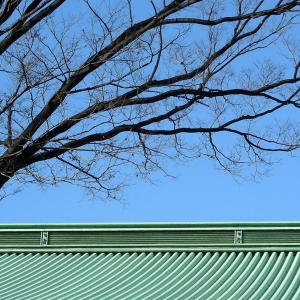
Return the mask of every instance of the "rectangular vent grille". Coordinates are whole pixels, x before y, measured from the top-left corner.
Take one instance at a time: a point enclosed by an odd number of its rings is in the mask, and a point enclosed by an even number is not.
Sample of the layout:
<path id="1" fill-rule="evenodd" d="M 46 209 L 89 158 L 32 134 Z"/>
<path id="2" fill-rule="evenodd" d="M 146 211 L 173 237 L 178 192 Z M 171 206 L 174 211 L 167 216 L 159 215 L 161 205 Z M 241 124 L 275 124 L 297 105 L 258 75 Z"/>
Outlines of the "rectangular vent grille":
<path id="1" fill-rule="evenodd" d="M 244 231 L 243 234 L 243 241 L 245 244 L 254 243 L 263 243 L 261 244 L 272 243 L 281 244 L 300 243 L 300 230 L 287 231 L 281 230 L 272 231 L 270 230 L 263 230 L 259 231 Z"/>
<path id="2" fill-rule="evenodd" d="M 121 244 L 125 245 L 130 244 L 172 244 L 184 245 L 185 244 L 233 244 L 234 232 L 232 231 L 191 231 L 193 232 L 175 231 L 162 232 L 152 231 L 137 232 L 131 231 L 121 232 L 89 231 L 84 232 L 49 232 L 49 245 L 96 245 L 107 244 L 105 245 Z"/>
<path id="3" fill-rule="evenodd" d="M 39 245 L 40 243 L 40 232 L 0 232 L 0 245 Z"/>
<path id="4" fill-rule="evenodd" d="M 48 248 L 52 246 L 77 247 L 95 246 L 104 247 L 152 247 L 168 246 L 175 247 L 211 245 L 229 245 L 240 246 L 269 244 L 272 245 L 296 245 L 300 246 L 300 229 L 287 230 L 279 229 L 272 230 L 265 228 L 258 230 L 252 229 L 226 230 L 196 230 L 166 229 L 161 231 L 157 230 L 65 230 L 58 230 L 8 231 L 6 230 L 0 231 L 0 247 L 13 247 L 34 246 Z"/>

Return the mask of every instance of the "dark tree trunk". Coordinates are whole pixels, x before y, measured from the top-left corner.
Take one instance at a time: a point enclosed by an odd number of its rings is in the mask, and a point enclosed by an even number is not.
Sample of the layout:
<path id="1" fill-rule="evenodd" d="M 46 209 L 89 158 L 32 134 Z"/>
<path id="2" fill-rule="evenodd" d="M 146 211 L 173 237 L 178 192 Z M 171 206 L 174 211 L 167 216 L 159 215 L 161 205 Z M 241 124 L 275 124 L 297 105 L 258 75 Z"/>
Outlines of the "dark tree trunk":
<path id="1" fill-rule="evenodd" d="M 9 181 L 10 177 L 11 176 L 1 173 L 0 176 L 0 189 L 2 189 L 6 182 Z"/>

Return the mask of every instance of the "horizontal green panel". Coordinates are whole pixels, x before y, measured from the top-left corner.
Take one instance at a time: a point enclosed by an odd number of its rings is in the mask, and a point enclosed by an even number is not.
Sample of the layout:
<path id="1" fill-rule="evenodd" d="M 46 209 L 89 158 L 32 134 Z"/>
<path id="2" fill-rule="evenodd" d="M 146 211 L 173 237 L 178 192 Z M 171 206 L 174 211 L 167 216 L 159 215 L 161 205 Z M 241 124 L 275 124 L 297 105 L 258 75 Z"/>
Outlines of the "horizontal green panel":
<path id="1" fill-rule="evenodd" d="M 267 230 L 263 230 L 265 231 L 244 231 L 243 234 L 243 243 L 300 243 L 300 230 L 287 231 L 281 230 L 273 231 Z"/>
<path id="2" fill-rule="evenodd" d="M 70 231 L 75 230 L 109 230 L 135 230 L 139 231 L 146 230 L 157 230 L 161 231 L 166 230 L 176 230 L 180 229 L 189 230 L 199 229 L 206 230 L 213 230 L 217 229 L 222 230 L 227 230 L 250 229 L 263 230 L 267 228 L 271 230 L 281 229 L 290 229 L 288 230 L 300 229 L 300 222 L 234 222 L 236 223 L 228 222 L 221 222 L 199 223 L 195 222 L 185 223 L 169 223 L 164 223 L 94 223 L 72 224 L 0 224 L 0 231 L 4 230 L 15 230 L 19 231 L 26 230 L 34 230 L 38 231 L 43 230 L 66 230 Z"/>
<path id="3" fill-rule="evenodd" d="M 169 244 L 171 243 L 180 245 L 189 243 L 198 244 L 219 244 L 226 243 L 230 244 L 233 243 L 234 231 L 216 231 L 212 232 L 200 231 L 187 232 L 183 231 L 169 231 L 159 232 L 155 231 L 139 232 L 128 232 L 124 233 L 118 232 L 92 232 L 88 231 L 82 232 L 70 232 L 66 231 L 64 232 L 49 232 L 49 245 L 66 245 L 70 244 L 74 245 L 95 244 L 138 244 Z"/>
<path id="4" fill-rule="evenodd" d="M 268 245 L 300 245 L 300 227 L 288 228 L 269 227 L 267 230 L 265 227 L 252 228 L 248 228 L 232 230 L 228 228 L 196 227 L 182 227 L 180 226 L 171 228 L 154 226 L 153 228 L 143 228 L 139 231 L 138 228 L 126 228 L 126 230 L 120 230 L 114 227 L 106 228 L 91 227 L 83 228 L 70 227 L 70 230 L 59 228 L 51 230 L 47 228 L 38 230 L 28 229 L 24 231 L 22 226 L 18 228 L 2 228 L 0 231 L 0 248 L 5 246 L 20 247 L 28 245 L 38 246 L 41 244 L 47 247 L 53 246 L 62 247 L 83 247 L 87 246 L 98 247 L 112 247 L 116 245 L 119 247 L 133 245 L 136 247 L 154 247 L 168 245 L 172 245 L 180 247 L 188 246 L 215 245 L 234 245 L 235 243 L 245 245 L 255 245 L 259 246 L 263 244 Z"/>
<path id="5" fill-rule="evenodd" d="M 31 245 L 39 245 L 40 243 L 40 232 L 26 232 L 25 234 L 22 232 L 0 232 L 0 245 L 24 245 L 22 244 Z"/>
<path id="6" fill-rule="evenodd" d="M 84 230 L 54 230 L 48 231 L 48 238 L 45 238 L 42 244 L 46 246 L 82 246 L 82 247 L 90 245 L 103 247 L 103 245 L 123 247 L 133 244 L 140 247 L 144 246 L 149 247 L 157 245 L 179 245 L 177 246 L 192 245 L 200 246 L 203 245 L 218 245 L 223 244 L 232 245 L 236 242 L 245 245 L 254 244 L 258 245 L 262 244 L 287 245 L 300 245 L 300 228 L 291 230 L 285 229 L 279 229 L 259 230 L 249 229 L 239 230 L 242 238 L 239 241 L 234 238 L 237 231 L 227 229 L 223 230 L 216 229 L 212 230 L 194 229 L 188 229 L 180 228 L 169 230 L 132 230 L 120 231 L 116 229 L 112 230 L 91 230 L 87 228 Z M 39 246 L 41 242 L 41 233 L 46 231 L 26 231 L 6 230 L 0 232 L 0 247 L 9 246 L 20 247 L 24 245 L 32 245 Z"/>

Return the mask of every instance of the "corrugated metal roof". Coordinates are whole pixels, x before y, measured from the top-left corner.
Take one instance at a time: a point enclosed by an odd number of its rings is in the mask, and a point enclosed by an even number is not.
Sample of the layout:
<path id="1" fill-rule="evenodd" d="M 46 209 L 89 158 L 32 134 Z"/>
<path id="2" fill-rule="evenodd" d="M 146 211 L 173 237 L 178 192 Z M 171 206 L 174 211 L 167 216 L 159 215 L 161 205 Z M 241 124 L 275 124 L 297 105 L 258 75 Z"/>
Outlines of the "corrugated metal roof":
<path id="1" fill-rule="evenodd" d="M 300 223 L 269 223 L 215 224 L 156 224 L 100 224 L 80 225 L 0 225 L 0 300 L 12 300 L 51 299 L 55 300 L 92 299 L 107 299 L 111 300 L 126 299 L 156 300 L 165 299 L 176 300 L 187 299 L 212 300 L 267 299 L 300 300 Z"/>
<path id="2" fill-rule="evenodd" d="M 177 252 L 137 253 L 103 253 L 77 254 L 71 253 L 34 254 L 1 254 L 0 259 L 0 299 L 4 300 L 39 299 L 89 299 L 127 300 L 140 299 L 209 299 L 213 300 L 220 299 L 232 300 L 241 299 L 300 299 L 300 253 L 290 252 Z"/>

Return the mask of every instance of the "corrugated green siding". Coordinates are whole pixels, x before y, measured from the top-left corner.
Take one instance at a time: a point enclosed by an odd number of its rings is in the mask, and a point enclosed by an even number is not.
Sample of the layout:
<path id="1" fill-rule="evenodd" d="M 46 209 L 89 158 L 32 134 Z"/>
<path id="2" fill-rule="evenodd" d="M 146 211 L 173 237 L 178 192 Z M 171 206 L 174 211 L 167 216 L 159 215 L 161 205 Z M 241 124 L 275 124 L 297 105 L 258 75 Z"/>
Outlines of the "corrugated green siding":
<path id="1" fill-rule="evenodd" d="M 166 253 L 156 252 L 158 253 L 76 254 L 0 254 L 0 300 L 31 300 L 72 299 L 131 300 L 161 300 L 185 300 L 190 299 L 211 300 L 222 299 L 226 300 L 249 299 L 274 299 L 295 300 L 300 299 L 300 252 L 217 252 L 213 253 L 193 252 L 182 252 Z"/>

